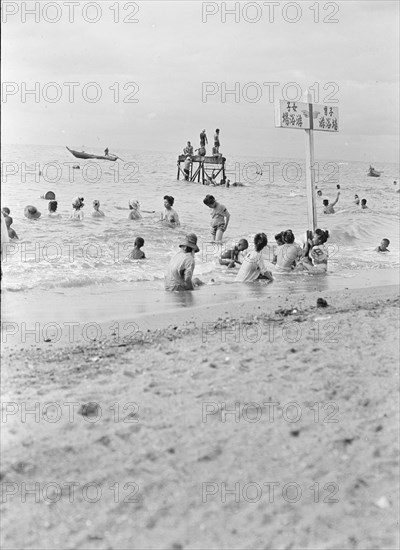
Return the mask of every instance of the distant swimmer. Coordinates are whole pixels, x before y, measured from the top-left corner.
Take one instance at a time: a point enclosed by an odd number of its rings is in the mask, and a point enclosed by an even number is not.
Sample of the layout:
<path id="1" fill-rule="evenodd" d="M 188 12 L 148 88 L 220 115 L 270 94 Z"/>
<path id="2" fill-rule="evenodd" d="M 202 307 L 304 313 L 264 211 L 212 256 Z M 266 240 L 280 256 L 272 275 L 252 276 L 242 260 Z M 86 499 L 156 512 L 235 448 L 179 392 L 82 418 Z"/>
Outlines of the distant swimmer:
<path id="1" fill-rule="evenodd" d="M 358 195 L 356 193 L 354 196 L 354 201 L 353 201 L 355 205 L 359 205 L 360 204 L 360 200 Z"/>
<path id="2" fill-rule="evenodd" d="M 362 199 L 361 202 L 361 209 L 368 209 L 368 206 L 365 204 L 367 204 L 367 200 L 366 199 Z"/>
<path id="3" fill-rule="evenodd" d="M 236 263 L 240 265 L 243 263 L 239 259 L 239 254 L 247 250 L 249 245 L 247 239 L 240 239 L 238 243 L 234 245 L 231 249 L 226 250 L 222 252 L 219 258 L 219 262 L 221 265 L 225 265 L 229 268 L 234 268 Z"/>
<path id="4" fill-rule="evenodd" d="M 49 191 L 39 197 L 42 199 L 49 200 L 55 200 L 56 198 L 55 193 L 51 191 Z"/>
<path id="5" fill-rule="evenodd" d="M 105 216 L 104 212 L 100 210 L 100 201 L 98 200 L 93 200 L 93 206 L 92 217 L 105 217 Z"/>
<path id="6" fill-rule="evenodd" d="M 322 196 L 322 192 L 323 191 L 319 190 L 318 189 L 317 194 L 320 198 Z"/>
<path id="7" fill-rule="evenodd" d="M 265 233 L 257 233 L 254 238 L 254 242 L 255 250 L 248 252 L 244 258 L 241 266 L 235 280 L 237 282 L 253 282 L 257 280 L 263 279 L 271 282 L 273 279 L 272 273 L 266 268 L 262 255 L 262 250 L 268 245 L 268 240 Z"/>
<path id="8" fill-rule="evenodd" d="M 57 212 L 58 202 L 55 200 L 50 200 L 48 204 L 48 217 L 55 218 L 59 218 L 61 217 L 59 213 Z"/>
<path id="9" fill-rule="evenodd" d="M 385 252 L 389 252 L 391 251 L 387 248 L 390 244 L 390 243 L 389 239 L 385 238 L 383 240 L 382 238 L 381 244 L 376 248 L 375 249 L 376 252 L 384 253 Z"/>
<path id="10" fill-rule="evenodd" d="M 193 274 L 195 266 L 195 259 L 194 254 L 200 251 L 199 247 L 197 245 L 197 236 L 192 233 L 187 235 L 184 241 L 179 246 L 181 250 L 174 255 L 170 261 L 165 277 L 165 289 L 169 291 L 183 291 L 194 290 L 195 284 L 195 279 L 193 279 Z M 201 284 L 199 280 L 196 280 L 197 284 Z"/>
<path id="11" fill-rule="evenodd" d="M 104 149 L 104 154 L 105 156 L 109 156 L 109 149 L 107 146 L 105 150 Z"/>
<path id="12" fill-rule="evenodd" d="M 72 202 L 72 206 L 74 210 L 71 216 L 71 218 L 78 221 L 82 221 L 84 217 L 83 209 L 84 205 L 84 198 L 82 197 L 75 197 Z"/>
<path id="13" fill-rule="evenodd" d="M 71 168 L 76 169 L 80 169 L 80 166 L 78 165 L 73 165 L 73 167 Z"/>
<path id="14" fill-rule="evenodd" d="M 188 140 L 187 145 L 183 150 L 183 153 L 186 155 L 193 155 L 193 145 L 192 147 L 190 140 L 189 142 Z"/>
<path id="15" fill-rule="evenodd" d="M 139 201 L 132 199 L 129 202 L 129 207 L 130 211 L 128 215 L 128 219 L 133 220 L 142 219 L 142 214 L 141 214 Z"/>
<path id="16" fill-rule="evenodd" d="M 162 198 L 164 198 L 164 206 L 165 208 L 164 213 L 161 214 L 161 221 L 171 227 L 175 227 L 180 226 L 180 222 L 179 217 L 176 211 L 172 208 L 175 199 L 171 196 L 166 195 Z"/>
<path id="17" fill-rule="evenodd" d="M 137 237 L 135 240 L 133 249 L 127 258 L 127 259 L 131 260 L 146 259 L 145 253 L 140 249 L 144 246 L 145 240 L 141 237 Z"/>
<path id="18" fill-rule="evenodd" d="M 339 199 L 340 195 L 340 191 L 338 191 L 336 199 L 332 204 L 329 204 L 329 200 L 328 199 L 324 199 L 323 201 L 324 209 L 324 214 L 331 214 L 335 213 L 334 206 L 335 205 L 336 205 Z"/>

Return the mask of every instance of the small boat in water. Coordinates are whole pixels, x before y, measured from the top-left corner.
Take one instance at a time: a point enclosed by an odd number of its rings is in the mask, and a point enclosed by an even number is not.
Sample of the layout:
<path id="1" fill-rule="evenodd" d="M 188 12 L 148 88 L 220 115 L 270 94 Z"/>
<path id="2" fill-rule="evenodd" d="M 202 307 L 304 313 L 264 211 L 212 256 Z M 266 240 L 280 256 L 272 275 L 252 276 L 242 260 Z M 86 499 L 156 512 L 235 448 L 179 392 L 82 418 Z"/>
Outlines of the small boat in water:
<path id="1" fill-rule="evenodd" d="M 375 170 L 370 164 L 369 170 L 367 174 L 368 176 L 373 177 L 380 177 L 380 176 L 382 172 Z"/>
<path id="2" fill-rule="evenodd" d="M 114 161 L 118 160 L 119 157 L 115 155 L 96 155 L 83 152 L 78 152 L 73 150 L 68 147 L 66 147 L 74 157 L 82 159 L 94 159 L 103 160 Z"/>

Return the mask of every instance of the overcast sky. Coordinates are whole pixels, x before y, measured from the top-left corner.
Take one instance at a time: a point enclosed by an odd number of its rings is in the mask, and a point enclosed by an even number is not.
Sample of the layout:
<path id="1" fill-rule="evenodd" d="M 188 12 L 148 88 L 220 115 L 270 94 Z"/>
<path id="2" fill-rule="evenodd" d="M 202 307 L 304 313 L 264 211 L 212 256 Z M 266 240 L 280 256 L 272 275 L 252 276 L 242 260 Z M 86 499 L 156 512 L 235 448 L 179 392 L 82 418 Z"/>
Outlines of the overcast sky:
<path id="1" fill-rule="evenodd" d="M 335 135 L 321 132 L 315 133 L 316 155 L 321 158 L 356 160 L 368 162 L 398 161 L 399 139 L 398 87 L 399 83 L 399 5 L 397 1 L 359 1 L 319 2 L 319 14 L 315 2 L 298 2 L 302 12 L 291 2 L 282 2 L 272 10 L 265 2 L 241 2 L 236 15 L 223 14 L 223 7 L 233 9 L 235 2 L 136 2 L 119 1 L 119 15 L 114 2 L 97 1 L 99 21 L 91 23 L 84 20 L 96 18 L 96 3 L 81 1 L 75 10 L 73 23 L 68 22 L 72 9 L 69 2 L 40 2 L 41 10 L 35 15 L 23 15 L 24 7 L 32 9 L 34 2 L 2 2 L 3 21 L 2 30 L 2 140 L 7 143 L 66 145 L 99 151 L 107 146 L 116 153 L 121 148 L 178 152 L 189 139 L 198 147 L 200 131 L 205 128 L 210 138 L 216 128 L 221 128 L 221 151 L 228 157 L 239 154 L 269 157 L 304 157 L 303 130 L 275 129 L 273 100 L 284 98 L 283 91 L 294 97 L 297 91 L 294 86 L 283 88 L 292 81 L 303 91 L 312 85 L 320 104 L 330 99 L 338 99 L 340 132 Z M 83 97 L 84 90 L 92 100 L 96 97 L 96 87 L 84 87 L 94 81 L 102 94 L 100 101 L 91 103 Z M 23 95 L 24 86 L 33 90 L 35 83 L 41 96 Z M 206 82 L 215 95 L 201 96 Z M 233 91 L 235 87 L 239 96 L 222 94 L 224 87 Z M 73 101 L 71 89 L 64 82 L 76 82 Z M 57 87 L 46 85 L 56 82 L 62 97 L 56 102 Z M 271 93 L 265 83 L 279 83 Z M 123 22 L 124 18 L 138 19 L 137 23 Z M 61 19 L 51 24 L 46 19 Z"/>

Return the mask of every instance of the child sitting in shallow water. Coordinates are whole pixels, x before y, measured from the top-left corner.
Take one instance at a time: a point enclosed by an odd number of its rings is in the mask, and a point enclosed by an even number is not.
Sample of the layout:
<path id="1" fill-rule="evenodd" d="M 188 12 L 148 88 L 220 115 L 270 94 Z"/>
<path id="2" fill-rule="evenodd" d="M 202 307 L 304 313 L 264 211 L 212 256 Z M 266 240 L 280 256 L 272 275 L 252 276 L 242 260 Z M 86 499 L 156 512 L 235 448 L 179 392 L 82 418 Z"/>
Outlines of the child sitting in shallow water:
<path id="1" fill-rule="evenodd" d="M 327 271 L 328 255 L 328 249 L 324 246 L 329 237 L 329 232 L 326 230 L 316 229 L 313 235 L 308 233 L 308 239 L 303 251 L 303 256 L 298 266 L 300 269 L 304 269 L 310 272 L 323 273 Z"/>
<path id="2" fill-rule="evenodd" d="M 144 253 L 141 249 L 144 245 L 145 242 L 143 238 L 139 237 L 138 236 L 135 240 L 134 247 L 133 249 L 127 258 L 127 259 L 132 260 L 144 259 L 146 258 Z"/>
<path id="3" fill-rule="evenodd" d="M 240 264 L 242 263 L 239 259 L 239 253 L 244 251 L 248 249 L 248 241 L 245 239 L 240 239 L 238 243 L 234 245 L 231 249 L 223 251 L 219 258 L 219 262 L 221 265 L 225 265 L 229 268 L 234 268 L 236 263 Z"/>

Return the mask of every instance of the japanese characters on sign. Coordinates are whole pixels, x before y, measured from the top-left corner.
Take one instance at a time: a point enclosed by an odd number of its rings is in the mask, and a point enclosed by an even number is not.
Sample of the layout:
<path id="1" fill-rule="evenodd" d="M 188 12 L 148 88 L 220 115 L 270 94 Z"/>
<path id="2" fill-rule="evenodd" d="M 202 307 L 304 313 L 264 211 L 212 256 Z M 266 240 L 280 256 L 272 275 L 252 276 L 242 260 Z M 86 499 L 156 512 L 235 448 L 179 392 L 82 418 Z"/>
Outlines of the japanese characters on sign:
<path id="1" fill-rule="evenodd" d="M 290 128 L 308 130 L 338 132 L 338 107 L 334 107 L 327 105 L 321 105 L 290 101 L 281 100 L 276 104 L 275 115 L 275 123 L 276 127 Z M 309 116 L 312 111 L 312 118 Z"/>

